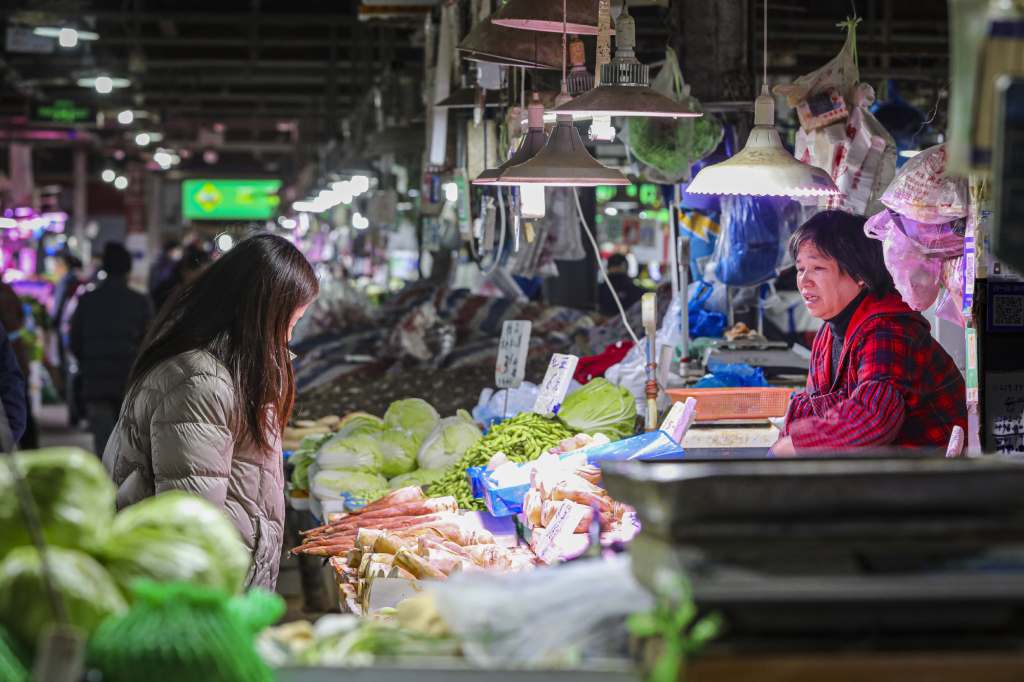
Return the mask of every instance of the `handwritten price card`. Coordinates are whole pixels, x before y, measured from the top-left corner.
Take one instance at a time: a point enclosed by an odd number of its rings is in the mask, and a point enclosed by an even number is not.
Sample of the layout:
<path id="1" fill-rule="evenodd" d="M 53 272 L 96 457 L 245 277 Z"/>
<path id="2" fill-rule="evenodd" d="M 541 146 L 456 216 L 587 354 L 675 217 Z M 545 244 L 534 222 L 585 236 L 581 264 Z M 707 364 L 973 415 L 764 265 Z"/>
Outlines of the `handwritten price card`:
<path id="1" fill-rule="evenodd" d="M 578 364 L 579 358 L 575 356 L 555 353 L 550 362 L 532 412 L 545 417 L 551 417 L 558 413 Z"/>
<path id="2" fill-rule="evenodd" d="M 504 321 L 500 340 L 495 371 L 495 380 L 497 388 L 518 388 L 525 377 L 526 364 L 532 325 L 530 321 Z"/>

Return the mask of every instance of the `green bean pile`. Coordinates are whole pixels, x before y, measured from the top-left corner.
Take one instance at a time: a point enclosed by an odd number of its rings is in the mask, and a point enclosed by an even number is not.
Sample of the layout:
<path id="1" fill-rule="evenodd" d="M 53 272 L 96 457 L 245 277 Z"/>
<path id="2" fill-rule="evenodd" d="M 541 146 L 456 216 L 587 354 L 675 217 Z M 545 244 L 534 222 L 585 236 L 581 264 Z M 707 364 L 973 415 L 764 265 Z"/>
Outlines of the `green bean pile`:
<path id="1" fill-rule="evenodd" d="M 438 482 L 431 486 L 427 495 L 431 497 L 454 496 L 460 509 L 480 511 L 486 509 L 483 500 L 473 499 L 465 471 L 470 467 L 486 465 L 497 452 L 503 452 L 511 462 L 524 463 L 535 460 L 562 440 L 576 435 L 556 418 L 550 420 L 533 413 L 522 413 L 495 426 L 468 449 L 456 468 L 449 472 Z"/>

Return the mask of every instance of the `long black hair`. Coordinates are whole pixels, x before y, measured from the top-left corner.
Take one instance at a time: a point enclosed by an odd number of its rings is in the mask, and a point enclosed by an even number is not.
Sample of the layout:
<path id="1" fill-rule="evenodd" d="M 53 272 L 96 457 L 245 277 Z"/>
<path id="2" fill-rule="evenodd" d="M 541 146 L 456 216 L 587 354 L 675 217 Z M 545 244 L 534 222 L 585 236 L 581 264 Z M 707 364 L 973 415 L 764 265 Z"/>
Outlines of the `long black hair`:
<path id="1" fill-rule="evenodd" d="M 809 241 L 824 255 L 836 261 L 839 270 L 856 281 L 863 281 L 868 291 L 879 297 L 895 291 L 895 284 L 884 262 L 882 242 L 866 236 L 864 229 L 866 218 L 835 210 L 821 212 L 813 216 L 799 227 L 792 236 L 789 243 L 789 254 L 795 262 L 801 245 Z"/>
<path id="2" fill-rule="evenodd" d="M 235 404 L 232 427 L 237 440 L 269 450 L 268 426 L 282 431 L 289 418 L 294 400 L 294 380 L 288 348 L 288 328 L 291 317 L 298 308 L 312 302 L 320 290 L 314 268 L 296 247 L 281 237 L 263 234 L 248 238 L 224 254 L 191 282 L 179 285 L 161 310 L 143 343 L 129 378 L 127 400 L 134 400 L 146 375 L 162 362 L 188 351 L 205 350 L 215 356 L 228 370 L 232 377 L 235 391 Z"/>

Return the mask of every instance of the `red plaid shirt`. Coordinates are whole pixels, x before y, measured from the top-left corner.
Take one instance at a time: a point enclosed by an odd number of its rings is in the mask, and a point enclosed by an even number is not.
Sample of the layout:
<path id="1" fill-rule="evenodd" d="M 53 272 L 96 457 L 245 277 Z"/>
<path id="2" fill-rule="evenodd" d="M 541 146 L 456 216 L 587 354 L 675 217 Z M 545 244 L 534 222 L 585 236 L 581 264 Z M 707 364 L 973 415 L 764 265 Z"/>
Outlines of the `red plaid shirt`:
<path id="1" fill-rule="evenodd" d="M 920 314 L 912 311 L 898 295 L 891 294 L 880 299 L 869 295 L 856 311 L 849 325 L 836 377 L 830 377 L 830 360 L 833 336 L 827 324 L 820 329 L 813 343 L 808 389 L 795 395 L 790 405 L 783 435 L 791 436 L 795 450 L 870 448 L 890 445 L 923 448 L 946 448 L 954 425 L 967 428 L 965 381 L 951 358 L 931 335 L 929 325 Z"/>

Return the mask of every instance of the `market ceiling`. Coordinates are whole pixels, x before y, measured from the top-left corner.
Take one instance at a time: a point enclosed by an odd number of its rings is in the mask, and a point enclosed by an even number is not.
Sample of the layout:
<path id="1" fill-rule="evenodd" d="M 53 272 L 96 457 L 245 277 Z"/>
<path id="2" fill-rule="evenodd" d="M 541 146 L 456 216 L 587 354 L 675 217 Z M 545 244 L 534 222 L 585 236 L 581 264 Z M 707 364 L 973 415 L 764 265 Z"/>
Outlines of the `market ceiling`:
<path id="1" fill-rule="evenodd" d="M 0 13 L 7 21 L 7 39 L 0 66 L 3 82 L 0 117 L 7 128 L 30 125 L 34 108 L 63 100 L 116 115 L 122 109 L 134 109 L 154 123 L 170 144 L 203 149 L 200 131 L 215 125 L 226 131 L 222 144 L 259 157 L 293 155 L 296 134 L 301 131 L 304 142 L 318 143 L 341 134 L 343 119 L 363 110 L 371 87 L 386 80 L 385 93 L 406 89 L 411 92 L 387 97 L 385 116 L 414 121 L 423 114 L 419 88 L 423 74 L 424 13 L 374 20 L 357 0 L 167 0 L 11 1 Z M 902 94 L 927 100 L 948 77 L 946 3 L 938 1 L 855 0 L 857 12 L 866 19 L 858 31 L 862 76 L 879 85 L 884 76 L 894 76 L 911 85 Z M 852 13 L 850 0 L 784 0 L 769 3 L 769 72 L 781 76 L 797 75 L 818 67 L 837 53 L 844 37 L 834 24 Z M 674 0 L 672 9 L 645 0 L 630 4 L 637 23 L 639 57 L 650 63 L 664 58 L 663 48 L 681 17 L 687 10 L 737 0 Z M 81 40 L 73 47 L 55 47 L 49 55 L 17 51 L 11 29 L 55 22 L 69 22 L 99 35 L 96 41 Z M 129 79 L 130 86 L 104 94 L 77 85 L 80 79 L 99 75 Z M 91 132 L 100 140 L 127 133 L 116 128 Z M 751 18 L 760 15 L 759 1 L 746 2 Z M 750 20 L 752 46 L 759 26 Z"/>

